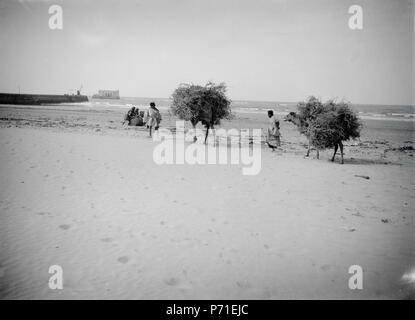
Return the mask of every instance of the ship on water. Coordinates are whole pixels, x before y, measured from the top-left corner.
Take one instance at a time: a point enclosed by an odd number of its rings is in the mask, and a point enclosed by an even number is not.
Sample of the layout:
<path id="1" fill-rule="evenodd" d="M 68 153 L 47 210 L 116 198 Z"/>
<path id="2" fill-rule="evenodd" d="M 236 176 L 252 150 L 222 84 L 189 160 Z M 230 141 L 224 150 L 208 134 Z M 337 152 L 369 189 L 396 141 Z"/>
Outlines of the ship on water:
<path id="1" fill-rule="evenodd" d="M 95 94 L 91 97 L 94 99 L 120 99 L 119 90 L 100 90 L 99 89 L 98 94 Z"/>

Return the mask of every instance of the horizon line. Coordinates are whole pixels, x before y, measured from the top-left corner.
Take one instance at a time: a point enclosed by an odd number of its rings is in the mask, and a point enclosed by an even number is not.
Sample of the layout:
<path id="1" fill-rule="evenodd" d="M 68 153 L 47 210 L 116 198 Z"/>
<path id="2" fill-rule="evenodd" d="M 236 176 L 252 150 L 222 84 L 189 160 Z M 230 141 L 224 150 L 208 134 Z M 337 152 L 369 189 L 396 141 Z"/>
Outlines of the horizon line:
<path id="1" fill-rule="evenodd" d="M 239 99 L 230 99 L 232 104 L 232 102 L 252 102 L 273 103 L 279 103 L 292 104 L 296 104 L 306 100 L 290 101 L 268 100 L 257 100 L 249 99 L 245 100 Z M 391 106 L 410 106 L 415 108 L 415 103 L 413 104 L 395 104 L 373 103 L 356 103 L 349 101 L 349 102 L 353 105 L 370 105 Z M 120 99 L 127 98 L 133 98 L 152 99 L 169 100 L 172 98 L 160 97 L 159 97 L 137 96 L 121 96 Z M 339 100 L 342 101 L 347 101 L 349 100 L 343 99 L 345 100 Z M 331 99 L 327 99 L 326 101 L 330 100 Z"/>
<path id="2" fill-rule="evenodd" d="M 296 101 L 291 101 L 269 100 L 261 100 L 245 99 L 247 100 L 239 99 L 229 99 L 233 102 L 251 102 L 274 103 L 297 104 L 300 102 L 305 101 L 305 99 Z M 339 100 L 341 101 L 346 101 L 353 105 L 368 105 L 391 106 L 410 106 L 415 108 L 415 102 L 412 104 L 402 104 L 390 103 L 386 104 L 382 103 L 366 103 L 352 102 L 346 99 Z M 138 96 L 120 96 L 120 99 L 127 98 L 155 99 L 164 100 L 170 100 L 170 97 L 160 97 Z M 0 94 L 18 94 L 45 95 L 42 93 L 27 93 L 5 92 L 0 92 Z M 95 94 L 80 94 L 89 97 L 91 97 Z M 68 93 L 64 93 L 60 95 L 70 95 L 72 95 Z M 52 94 L 54 95 L 58 95 L 60 94 Z M 306 97 L 314 96 L 310 95 Z M 330 99 L 325 100 L 329 101 Z M 332 99 L 335 100 L 337 99 Z"/>

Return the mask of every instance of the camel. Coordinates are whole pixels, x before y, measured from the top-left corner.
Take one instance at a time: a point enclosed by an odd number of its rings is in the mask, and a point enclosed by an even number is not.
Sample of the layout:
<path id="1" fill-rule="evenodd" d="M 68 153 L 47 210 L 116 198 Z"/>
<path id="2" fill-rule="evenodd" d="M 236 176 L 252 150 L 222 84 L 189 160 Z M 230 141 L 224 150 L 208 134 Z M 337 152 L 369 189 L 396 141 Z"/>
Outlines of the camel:
<path id="1" fill-rule="evenodd" d="M 172 114 L 178 116 L 179 119 L 190 121 L 195 131 L 193 141 L 197 142 L 196 131 L 196 126 L 199 121 L 206 127 L 206 133 L 204 141 L 206 145 L 209 132 L 209 129 L 214 129 L 214 125 L 219 125 L 221 119 L 231 119 L 230 100 L 225 96 L 226 88 L 224 83 L 217 85 L 209 81 L 205 86 L 182 84 L 175 90 L 172 96 L 173 100 L 171 107 Z"/>
<path id="2" fill-rule="evenodd" d="M 209 133 L 209 129 L 214 129 L 214 124 L 216 124 L 216 122 L 214 118 L 214 113 L 211 106 L 207 106 L 209 107 L 207 109 L 203 108 L 198 110 L 198 111 L 190 120 L 191 123 L 193 127 L 195 134 L 193 141 L 195 142 L 197 141 L 196 132 L 196 126 L 198 122 L 201 122 L 203 126 L 204 125 L 206 129 L 206 133 L 204 143 L 205 145 L 207 142 L 208 135 Z"/>
<path id="3" fill-rule="evenodd" d="M 295 112 L 290 112 L 284 119 L 284 121 L 291 122 L 298 127 L 301 133 L 305 135 L 308 141 L 308 148 L 305 157 L 309 157 L 312 144 L 310 134 L 310 129 L 312 124 L 311 122 L 304 119 L 301 119 L 297 113 Z M 334 162 L 335 157 L 337 153 L 338 149 L 340 149 L 341 159 L 341 164 L 344 164 L 344 160 L 343 155 L 344 157 L 343 148 L 343 144 L 341 139 L 336 139 L 336 142 L 333 143 L 334 149 L 334 153 L 331 159 L 332 162 Z M 316 146 L 317 158 L 318 160 L 319 158 L 319 150 Z"/>

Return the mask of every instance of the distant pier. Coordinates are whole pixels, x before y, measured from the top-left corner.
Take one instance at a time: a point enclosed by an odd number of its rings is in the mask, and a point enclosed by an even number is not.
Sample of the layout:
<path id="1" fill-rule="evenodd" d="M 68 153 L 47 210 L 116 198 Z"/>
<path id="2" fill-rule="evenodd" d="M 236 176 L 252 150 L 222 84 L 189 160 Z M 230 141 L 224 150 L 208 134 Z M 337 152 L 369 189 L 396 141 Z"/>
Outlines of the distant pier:
<path id="1" fill-rule="evenodd" d="M 4 93 L 0 93 L 0 104 L 32 105 L 53 104 L 64 103 L 68 103 L 87 102 L 89 98 L 85 95 L 79 95 L 81 94 L 73 95 L 59 95 L 37 94 L 20 94 Z"/>

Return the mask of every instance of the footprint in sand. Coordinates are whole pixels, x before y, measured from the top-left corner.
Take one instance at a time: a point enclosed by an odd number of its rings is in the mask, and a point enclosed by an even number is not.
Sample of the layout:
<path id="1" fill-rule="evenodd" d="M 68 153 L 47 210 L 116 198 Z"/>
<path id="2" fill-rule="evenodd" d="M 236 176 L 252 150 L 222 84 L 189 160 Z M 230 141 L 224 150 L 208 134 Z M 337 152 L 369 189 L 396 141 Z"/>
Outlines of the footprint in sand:
<path id="1" fill-rule="evenodd" d="M 241 281 L 237 281 L 236 284 L 239 288 L 244 289 L 249 289 L 251 286 L 247 281 L 243 280 Z"/>
<path id="2" fill-rule="evenodd" d="M 58 227 L 64 230 L 67 230 L 72 226 L 65 224 L 61 225 Z"/>
<path id="3" fill-rule="evenodd" d="M 53 217 L 52 213 L 48 212 L 38 212 L 35 214 L 42 216 Z"/>
<path id="4" fill-rule="evenodd" d="M 356 229 L 351 227 L 345 226 L 341 228 L 349 232 L 353 232 L 357 230 Z"/>
<path id="5" fill-rule="evenodd" d="M 119 262 L 124 264 L 128 262 L 129 260 L 128 256 L 124 256 L 120 257 L 116 260 Z"/>
<path id="6" fill-rule="evenodd" d="M 322 270 L 326 272 L 330 270 L 331 268 L 331 266 L 329 265 L 325 264 L 319 268 L 323 269 Z"/>
<path id="7" fill-rule="evenodd" d="M 352 213 L 353 216 L 361 217 L 365 217 L 359 212 L 355 212 L 357 213 Z"/>
<path id="8" fill-rule="evenodd" d="M 179 280 L 176 278 L 172 278 L 164 280 L 165 283 L 170 286 L 175 286 L 179 284 Z"/>

